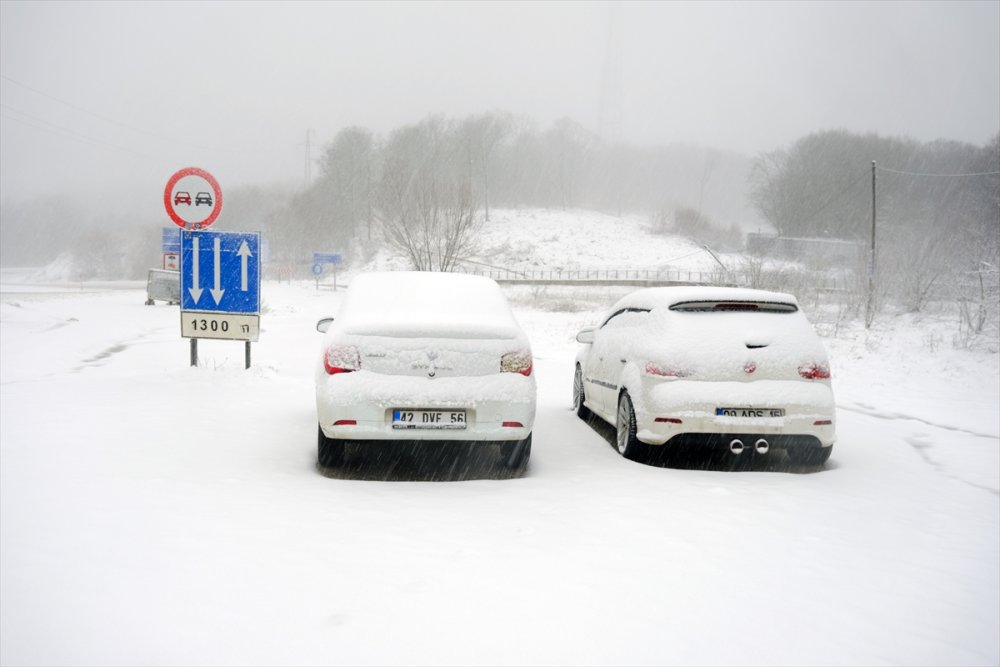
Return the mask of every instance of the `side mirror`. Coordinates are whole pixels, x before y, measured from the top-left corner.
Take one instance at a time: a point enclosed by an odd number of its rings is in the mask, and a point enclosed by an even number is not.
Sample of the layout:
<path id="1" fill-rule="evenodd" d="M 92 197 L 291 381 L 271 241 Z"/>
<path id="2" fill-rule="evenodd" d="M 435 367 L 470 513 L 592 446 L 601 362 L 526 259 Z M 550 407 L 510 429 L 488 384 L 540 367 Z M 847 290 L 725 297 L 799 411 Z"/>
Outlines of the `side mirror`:
<path id="1" fill-rule="evenodd" d="M 578 332 L 576 339 L 577 342 L 583 344 L 590 344 L 594 343 L 596 327 L 586 327 Z"/>
<path id="2" fill-rule="evenodd" d="M 331 325 L 334 321 L 335 318 L 329 317 L 321 319 L 317 322 L 316 327 L 317 331 L 323 333 L 327 332 Z"/>

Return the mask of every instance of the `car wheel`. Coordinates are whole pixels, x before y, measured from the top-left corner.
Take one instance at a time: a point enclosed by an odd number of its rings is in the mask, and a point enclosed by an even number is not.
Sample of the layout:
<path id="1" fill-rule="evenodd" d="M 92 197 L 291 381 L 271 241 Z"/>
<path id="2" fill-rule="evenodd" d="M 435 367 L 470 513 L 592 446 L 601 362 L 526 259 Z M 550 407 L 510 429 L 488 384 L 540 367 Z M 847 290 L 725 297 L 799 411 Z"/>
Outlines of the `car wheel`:
<path id="1" fill-rule="evenodd" d="M 591 414 L 590 410 L 584 405 L 585 397 L 584 387 L 581 367 L 578 365 L 575 370 L 573 385 L 573 407 L 578 417 L 585 420 L 589 419 Z"/>
<path id="2" fill-rule="evenodd" d="M 637 429 L 634 410 L 631 400 L 627 392 L 621 392 L 619 399 L 616 423 L 616 448 L 623 457 L 635 461 L 640 461 L 645 458 L 646 446 L 638 440 L 636 436 Z"/>
<path id="3" fill-rule="evenodd" d="M 790 461 L 794 464 L 804 466 L 818 466 L 823 464 L 831 457 L 833 447 L 812 447 L 790 448 L 785 451 Z"/>
<path id="4" fill-rule="evenodd" d="M 321 428 L 318 425 L 318 464 L 323 468 L 336 467 L 342 465 L 344 461 L 345 442 L 341 440 L 333 439 L 326 437 Z"/>
<path id="5" fill-rule="evenodd" d="M 530 433 L 526 439 L 502 444 L 501 447 L 501 455 L 504 467 L 511 470 L 523 470 L 527 465 L 530 455 L 532 437 Z"/>

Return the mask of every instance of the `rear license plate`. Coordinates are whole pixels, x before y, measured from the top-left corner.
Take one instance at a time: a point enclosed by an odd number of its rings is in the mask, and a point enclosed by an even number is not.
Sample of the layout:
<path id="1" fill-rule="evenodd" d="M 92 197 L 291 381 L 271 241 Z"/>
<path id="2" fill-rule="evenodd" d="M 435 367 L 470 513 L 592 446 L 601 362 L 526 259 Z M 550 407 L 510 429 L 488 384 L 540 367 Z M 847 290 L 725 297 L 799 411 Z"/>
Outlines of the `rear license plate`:
<path id="1" fill-rule="evenodd" d="M 397 429 L 465 429 L 467 425 L 465 410 L 409 410 L 395 409 L 393 411 L 392 428 Z"/>
<path id="2" fill-rule="evenodd" d="M 739 407 L 717 407 L 715 412 L 716 416 L 746 418 L 768 418 L 783 417 L 786 411 L 782 408 L 761 408 Z"/>

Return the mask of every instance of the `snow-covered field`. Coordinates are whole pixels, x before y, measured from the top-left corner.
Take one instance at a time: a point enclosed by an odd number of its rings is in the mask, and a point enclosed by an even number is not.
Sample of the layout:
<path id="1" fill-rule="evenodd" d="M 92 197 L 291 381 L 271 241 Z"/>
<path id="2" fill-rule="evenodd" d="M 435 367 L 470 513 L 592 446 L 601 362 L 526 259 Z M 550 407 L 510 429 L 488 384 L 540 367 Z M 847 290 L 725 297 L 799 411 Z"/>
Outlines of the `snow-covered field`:
<path id="1" fill-rule="evenodd" d="M 4 271 L 0 310 L 0 662 L 6 664 L 997 664 L 1000 660 L 1000 370 L 997 353 L 954 350 L 948 317 L 885 315 L 870 332 L 848 322 L 824 340 L 831 354 L 838 405 L 838 440 L 831 461 L 819 471 L 764 463 L 745 469 L 682 469 L 624 461 L 609 444 L 610 429 L 585 425 L 569 408 L 575 334 L 621 291 L 614 288 L 508 288 L 507 293 L 534 348 L 539 396 L 532 457 L 525 475 L 509 479 L 490 457 L 424 450 L 360 452 L 339 472 L 316 470 L 313 372 L 321 338 L 314 321 L 333 312 L 342 294 L 302 283 L 265 283 L 261 338 L 245 371 L 241 342 L 200 341 L 201 366 L 192 369 L 176 306 L 147 307 L 141 283 L 29 287 Z"/>

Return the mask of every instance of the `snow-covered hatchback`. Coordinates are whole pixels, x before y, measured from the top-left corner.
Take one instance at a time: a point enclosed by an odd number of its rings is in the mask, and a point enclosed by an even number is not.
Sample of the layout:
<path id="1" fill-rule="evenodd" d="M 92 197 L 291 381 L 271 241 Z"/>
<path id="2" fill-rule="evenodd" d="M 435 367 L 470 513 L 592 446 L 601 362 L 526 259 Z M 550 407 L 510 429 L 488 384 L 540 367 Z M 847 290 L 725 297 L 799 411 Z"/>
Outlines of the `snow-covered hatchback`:
<path id="1" fill-rule="evenodd" d="M 321 319 L 316 328 L 325 334 L 316 373 L 316 401 L 318 417 L 318 460 L 323 468 L 342 464 L 346 444 L 379 441 L 462 441 L 497 446 L 504 466 L 522 470 L 529 459 L 536 402 L 536 387 L 529 341 L 515 319 L 497 283 L 487 278 L 447 273 L 413 272 L 380 272 L 359 275 L 353 279 L 335 318 Z"/>
<path id="2" fill-rule="evenodd" d="M 828 360 L 823 346 L 792 295 L 767 291 L 722 287 L 661 287 L 638 290 L 617 301 L 598 326 L 582 329 L 576 339 L 583 345 L 577 355 L 573 391 L 574 407 L 582 418 L 591 411 L 616 428 L 616 447 L 623 456 L 639 461 L 661 444 L 678 451 L 711 448 L 738 454 L 747 451 L 763 454 L 782 449 L 795 464 L 820 465 L 829 458 L 835 439 L 835 408 Z"/>

